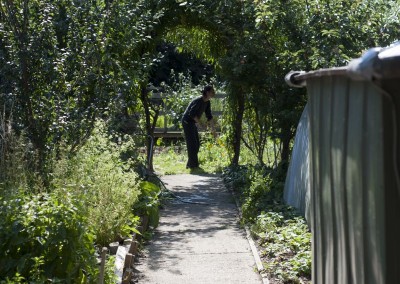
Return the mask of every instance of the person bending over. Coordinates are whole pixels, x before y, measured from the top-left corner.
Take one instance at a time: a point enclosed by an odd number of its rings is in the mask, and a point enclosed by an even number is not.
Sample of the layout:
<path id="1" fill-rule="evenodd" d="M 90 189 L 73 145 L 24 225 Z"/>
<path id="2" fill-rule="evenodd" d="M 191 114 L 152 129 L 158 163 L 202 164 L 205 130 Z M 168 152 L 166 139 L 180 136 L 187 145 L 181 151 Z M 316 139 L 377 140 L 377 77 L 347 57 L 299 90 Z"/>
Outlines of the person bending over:
<path id="1" fill-rule="evenodd" d="M 206 85 L 202 91 L 202 96 L 195 99 L 190 103 L 183 114 L 182 123 L 187 147 L 188 157 L 186 168 L 192 169 L 199 167 L 198 154 L 200 147 L 200 142 L 197 124 L 198 124 L 203 113 L 205 113 L 212 132 L 215 138 L 215 133 L 213 121 L 213 117 L 211 111 L 211 106 L 210 99 L 215 96 L 215 91 L 212 85 Z"/>

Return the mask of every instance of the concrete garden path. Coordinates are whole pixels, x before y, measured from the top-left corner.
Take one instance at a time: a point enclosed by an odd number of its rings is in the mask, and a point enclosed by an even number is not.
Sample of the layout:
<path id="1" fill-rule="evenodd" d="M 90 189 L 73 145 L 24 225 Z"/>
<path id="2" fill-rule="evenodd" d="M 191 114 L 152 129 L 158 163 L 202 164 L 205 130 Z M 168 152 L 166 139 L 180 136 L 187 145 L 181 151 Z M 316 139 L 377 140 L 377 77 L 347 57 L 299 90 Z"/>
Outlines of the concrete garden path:
<path id="1" fill-rule="evenodd" d="M 159 227 L 155 230 L 152 240 L 145 246 L 145 256 L 140 257 L 139 262 L 135 266 L 137 278 L 137 283 L 156 284 L 229 284 L 233 283 L 248 284 L 264 283 L 257 271 L 256 262 L 247 239 L 245 230 L 238 225 L 238 211 L 231 193 L 225 187 L 219 176 L 213 175 L 204 175 L 182 174 L 161 177 L 168 189 L 186 201 L 191 202 L 207 203 L 207 205 L 201 204 L 186 203 L 179 199 L 175 199 L 168 201 L 162 210 Z"/>

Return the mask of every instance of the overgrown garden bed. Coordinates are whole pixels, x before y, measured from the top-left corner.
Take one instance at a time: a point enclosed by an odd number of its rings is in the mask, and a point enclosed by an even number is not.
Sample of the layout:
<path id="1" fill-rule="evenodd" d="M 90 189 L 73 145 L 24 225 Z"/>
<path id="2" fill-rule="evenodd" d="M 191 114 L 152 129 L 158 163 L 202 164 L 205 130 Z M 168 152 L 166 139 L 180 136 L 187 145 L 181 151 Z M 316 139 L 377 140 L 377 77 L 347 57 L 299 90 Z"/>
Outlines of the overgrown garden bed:
<path id="1" fill-rule="evenodd" d="M 26 146 L 17 139 L 8 136 L 9 155 L 5 156 L 2 165 L 5 169 L 15 166 L 8 174 L 7 182 L 0 183 L 0 283 L 97 283 L 99 278 L 98 256 L 103 248 L 114 242 L 121 242 L 136 232 L 140 221 L 139 216 L 148 216 L 150 226 L 158 226 L 158 198 L 160 187 L 140 177 L 137 168 L 141 165 L 141 160 L 126 158 L 128 152 L 136 148 L 130 137 L 115 137 L 107 132 L 104 124 L 99 122 L 89 140 L 76 154 L 71 156 L 60 154 L 59 159 L 54 159 L 49 184 L 45 186 L 39 178 L 31 177 L 32 173 L 25 170 L 29 160 Z M 106 266 L 105 283 L 114 283 L 114 263 L 111 257 Z"/>

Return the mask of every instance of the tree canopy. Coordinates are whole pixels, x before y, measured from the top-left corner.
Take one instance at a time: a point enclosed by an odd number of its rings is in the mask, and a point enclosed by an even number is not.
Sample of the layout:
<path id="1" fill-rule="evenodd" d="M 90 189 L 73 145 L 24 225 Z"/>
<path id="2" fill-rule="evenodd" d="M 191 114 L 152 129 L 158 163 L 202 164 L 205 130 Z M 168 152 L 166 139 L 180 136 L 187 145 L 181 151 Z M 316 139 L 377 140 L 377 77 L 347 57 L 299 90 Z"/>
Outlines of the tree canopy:
<path id="1" fill-rule="evenodd" d="M 225 126 L 232 150 L 232 164 L 238 164 L 241 140 L 258 155 L 260 162 L 263 162 L 263 149 L 268 137 L 279 144 L 280 161 L 288 161 L 290 145 L 299 116 L 306 101 L 305 92 L 288 88 L 282 80 L 289 70 L 306 70 L 344 65 L 370 47 L 388 45 L 399 37 L 399 4 L 395 1 L 373 0 L 355 1 L 299 0 L 283 1 L 279 0 L 249 1 L 230 0 L 218 1 L 209 0 L 195 1 L 173 0 L 151 1 L 104 0 L 90 1 L 64 0 L 5 0 L 0 3 L 0 83 L 1 102 L 16 128 L 27 133 L 42 158 L 41 167 L 45 164 L 46 157 L 62 143 L 68 145 L 72 152 L 88 138 L 96 117 L 107 115 L 116 110 L 116 102 L 122 99 L 131 112 L 140 105 L 144 111 L 149 108 L 148 94 L 144 92 L 161 59 L 160 46 L 173 43 L 177 51 L 187 51 L 213 67 L 227 87 L 228 99 Z M 243 135 L 242 127 L 248 130 Z"/>

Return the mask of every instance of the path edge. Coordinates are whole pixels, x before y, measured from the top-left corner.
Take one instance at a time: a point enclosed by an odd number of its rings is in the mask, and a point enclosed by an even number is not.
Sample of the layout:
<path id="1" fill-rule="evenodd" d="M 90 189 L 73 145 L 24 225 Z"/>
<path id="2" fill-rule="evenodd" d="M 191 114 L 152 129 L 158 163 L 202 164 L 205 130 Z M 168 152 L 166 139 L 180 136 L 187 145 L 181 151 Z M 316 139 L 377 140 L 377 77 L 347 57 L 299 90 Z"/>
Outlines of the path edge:
<path id="1" fill-rule="evenodd" d="M 250 246 L 255 262 L 256 262 L 257 270 L 261 278 L 263 284 L 270 284 L 270 283 L 269 279 L 265 276 L 264 276 L 262 272 L 264 269 L 260 256 L 254 241 L 250 233 L 250 230 L 247 224 L 243 224 L 246 234 L 246 238 Z M 242 216 L 242 211 L 239 203 L 232 189 L 228 187 L 224 184 L 225 188 L 227 188 L 233 197 L 235 201 L 236 206 L 239 213 L 239 217 L 241 220 Z"/>

